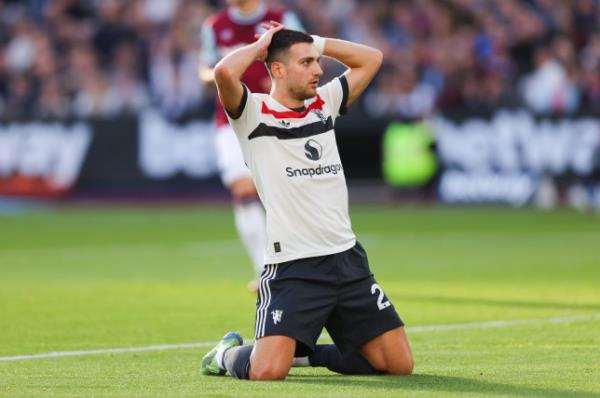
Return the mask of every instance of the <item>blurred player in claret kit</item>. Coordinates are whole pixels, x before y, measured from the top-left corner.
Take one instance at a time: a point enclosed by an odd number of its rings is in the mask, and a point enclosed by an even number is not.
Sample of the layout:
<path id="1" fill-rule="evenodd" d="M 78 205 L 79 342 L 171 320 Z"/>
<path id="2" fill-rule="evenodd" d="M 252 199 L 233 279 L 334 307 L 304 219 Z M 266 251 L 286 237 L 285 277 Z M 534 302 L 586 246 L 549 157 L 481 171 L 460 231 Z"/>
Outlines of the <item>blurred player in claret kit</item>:
<path id="1" fill-rule="evenodd" d="M 264 267 L 265 235 L 265 215 L 249 171 L 244 161 L 238 142 L 225 114 L 222 104 L 217 99 L 215 119 L 217 128 L 216 145 L 217 159 L 222 182 L 231 191 L 236 228 L 254 266 L 255 278 L 247 285 L 250 291 L 257 292 L 258 279 Z M 213 67 L 223 57 L 234 50 L 255 41 L 255 34 L 264 32 L 261 23 L 269 21 L 277 21 L 293 29 L 302 30 L 299 20 L 293 13 L 279 8 L 270 8 L 260 0 L 227 0 L 228 7 L 205 21 L 201 33 L 201 56 L 199 74 L 201 81 L 208 85 L 214 83 Z M 263 63 L 255 61 L 244 73 L 241 80 L 252 92 L 268 93 L 272 83 Z"/>
<path id="2" fill-rule="evenodd" d="M 229 332 L 202 360 L 202 372 L 208 375 L 228 374 L 239 379 L 274 380 L 285 378 L 292 365 L 323 367 L 342 374 L 382 374 L 409 375 L 413 368 L 412 353 L 400 317 L 371 272 L 366 253 L 355 237 L 350 222 L 346 181 L 337 146 L 334 127 L 336 121 L 367 87 L 379 69 L 383 58 L 382 52 L 374 48 L 342 40 L 312 36 L 272 21 L 264 26 L 268 30 L 253 43 L 242 47 L 224 57 L 215 67 L 215 80 L 220 98 L 235 133 L 267 214 L 267 248 L 265 252 L 265 268 L 260 279 L 256 309 L 255 340 L 254 346 L 243 346 L 241 335 Z M 243 73 L 258 60 L 266 62 L 273 84 L 269 94 L 253 93 L 241 80 Z M 332 57 L 347 67 L 345 73 L 320 86 L 322 56 Z M 327 329 L 334 344 L 316 345 L 323 328 Z"/>

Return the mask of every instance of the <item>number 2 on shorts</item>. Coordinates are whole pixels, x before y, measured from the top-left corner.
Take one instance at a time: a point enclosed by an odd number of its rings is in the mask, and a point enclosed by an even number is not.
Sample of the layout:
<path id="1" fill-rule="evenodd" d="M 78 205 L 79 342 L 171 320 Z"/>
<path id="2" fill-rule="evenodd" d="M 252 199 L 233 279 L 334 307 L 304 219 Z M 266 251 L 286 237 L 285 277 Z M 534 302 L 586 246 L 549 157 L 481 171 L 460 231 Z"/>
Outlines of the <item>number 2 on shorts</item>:
<path id="1" fill-rule="evenodd" d="M 371 294 L 376 294 L 374 293 L 379 292 L 379 295 L 377 301 L 377 305 L 379 310 L 382 310 L 390 306 L 391 304 L 388 300 L 384 301 L 384 293 L 381 287 L 376 283 L 371 286 Z"/>

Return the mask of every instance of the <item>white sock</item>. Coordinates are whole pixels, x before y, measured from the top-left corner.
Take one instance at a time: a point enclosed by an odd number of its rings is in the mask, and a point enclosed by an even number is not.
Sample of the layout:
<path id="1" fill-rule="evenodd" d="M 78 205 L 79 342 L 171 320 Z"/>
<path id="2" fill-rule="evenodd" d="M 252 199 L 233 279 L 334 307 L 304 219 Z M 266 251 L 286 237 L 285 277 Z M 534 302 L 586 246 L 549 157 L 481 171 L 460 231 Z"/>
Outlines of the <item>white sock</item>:
<path id="1" fill-rule="evenodd" d="M 224 358 L 224 354 L 226 350 L 227 349 L 231 347 L 220 347 L 217 351 L 215 358 L 217 363 L 217 365 L 220 369 L 225 370 L 225 367 L 223 362 Z"/>
<path id="2" fill-rule="evenodd" d="M 293 360 L 292 366 L 295 367 L 308 367 L 312 366 L 310 364 L 309 357 L 307 356 L 305 357 L 295 357 Z"/>
<path id="3" fill-rule="evenodd" d="M 266 242 L 266 223 L 264 210 L 261 203 L 257 200 L 247 202 L 234 204 L 234 210 L 235 222 L 238 233 L 249 255 L 254 267 L 255 273 L 257 277 L 262 273 L 264 265 L 264 253 Z"/>

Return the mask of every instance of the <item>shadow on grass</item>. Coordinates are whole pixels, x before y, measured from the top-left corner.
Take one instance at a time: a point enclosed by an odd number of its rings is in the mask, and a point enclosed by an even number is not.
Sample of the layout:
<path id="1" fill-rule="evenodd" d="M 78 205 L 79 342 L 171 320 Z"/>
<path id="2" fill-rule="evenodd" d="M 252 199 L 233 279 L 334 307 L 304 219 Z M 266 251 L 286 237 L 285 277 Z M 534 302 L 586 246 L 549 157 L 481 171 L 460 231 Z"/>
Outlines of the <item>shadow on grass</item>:
<path id="1" fill-rule="evenodd" d="M 406 377 L 386 376 L 345 376 L 333 374 L 325 376 L 303 375 L 289 375 L 285 382 L 301 385 L 311 384 L 334 387 L 353 387 L 372 390 L 380 389 L 391 390 L 396 389 L 400 392 L 422 392 L 439 393 L 441 397 L 445 393 L 471 393 L 528 397 L 552 397 L 569 398 L 600 397 L 600 394 L 589 392 L 580 392 L 557 389 L 526 387 L 514 385 L 489 382 L 461 377 L 429 375 L 414 375 Z"/>
<path id="2" fill-rule="evenodd" d="M 440 302 L 448 304 L 469 305 L 484 305 L 506 307 L 517 307 L 540 308 L 547 309 L 600 310 L 600 303 L 568 303 L 546 302 L 534 301 L 512 300 L 487 299 L 455 297 L 409 295 L 401 295 L 394 296 L 396 302 L 400 303 L 403 300 L 433 302 Z"/>

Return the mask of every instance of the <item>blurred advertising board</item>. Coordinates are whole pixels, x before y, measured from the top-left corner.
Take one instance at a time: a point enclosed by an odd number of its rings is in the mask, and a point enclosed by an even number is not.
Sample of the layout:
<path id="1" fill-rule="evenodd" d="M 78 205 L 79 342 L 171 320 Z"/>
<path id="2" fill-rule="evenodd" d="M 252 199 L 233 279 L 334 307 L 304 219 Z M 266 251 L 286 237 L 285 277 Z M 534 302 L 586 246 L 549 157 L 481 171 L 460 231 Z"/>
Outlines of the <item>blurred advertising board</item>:
<path id="1" fill-rule="evenodd" d="M 82 121 L 14 121 L 0 124 L 0 196 L 62 197 L 74 193 L 107 194 L 131 194 L 188 192 L 218 186 L 217 167 L 213 147 L 213 124 L 207 120 L 193 119 L 177 123 L 165 119 L 157 113 L 149 112 L 136 116 L 124 116 L 108 119 L 93 119 Z"/>
<path id="2" fill-rule="evenodd" d="M 525 110 L 500 110 L 490 115 L 480 116 L 469 114 L 434 117 L 431 122 L 437 145 L 437 151 L 442 170 L 438 189 L 440 198 L 445 202 L 472 203 L 491 202 L 521 205 L 531 200 L 538 189 L 541 179 L 548 176 L 570 178 L 575 180 L 588 178 L 598 171 L 600 147 L 600 118 L 587 115 L 567 117 L 538 117 Z"/>
<path id="3" fill-rule="evenodd" d="M 336 122 L 337 141 L 343 162 L 345 175 L 351 182 L 358 180 L 383 181 L 393 187 L 414 189 L 425 186 L 434 186 L 440 200 L 451 203 L 505 203 L 520 205 L 529 202 L 538 190 L 542 179 L 549 177 L 584 179 L 598 173 L 600 146 L 600 117 L 591 114 L 557 117 L 539 117 L 523 110 L 500 110 L 492 113 L 465 112 L 454 114 L 439 114 L 424 121 L 399 121 L 388 118 L 372 118 L 358 112 L 351 112 Z M 222 189 L 214 149 L 214 126 L 210 118 L 193 115 L 177 121 L 167 120 L 159 112 L 147 111 L 140 114 L 101 119 L 45 121 L 38 120 L 0 122 L 0 196 L 64 197 L 70 195 L 170 195 L 203 193 Z"/>
<path id="4" fill-rule="evenodd" d="M 78 179 L 92 140 L 93 128 L 89 123 L 79 122 L 72 123 L 62 122 L 47 122 L 31 121 L 20 123 L 12 123 L 0 125 L 0 195 L 53 196 L 61 195 L 68 191 Z"/>

